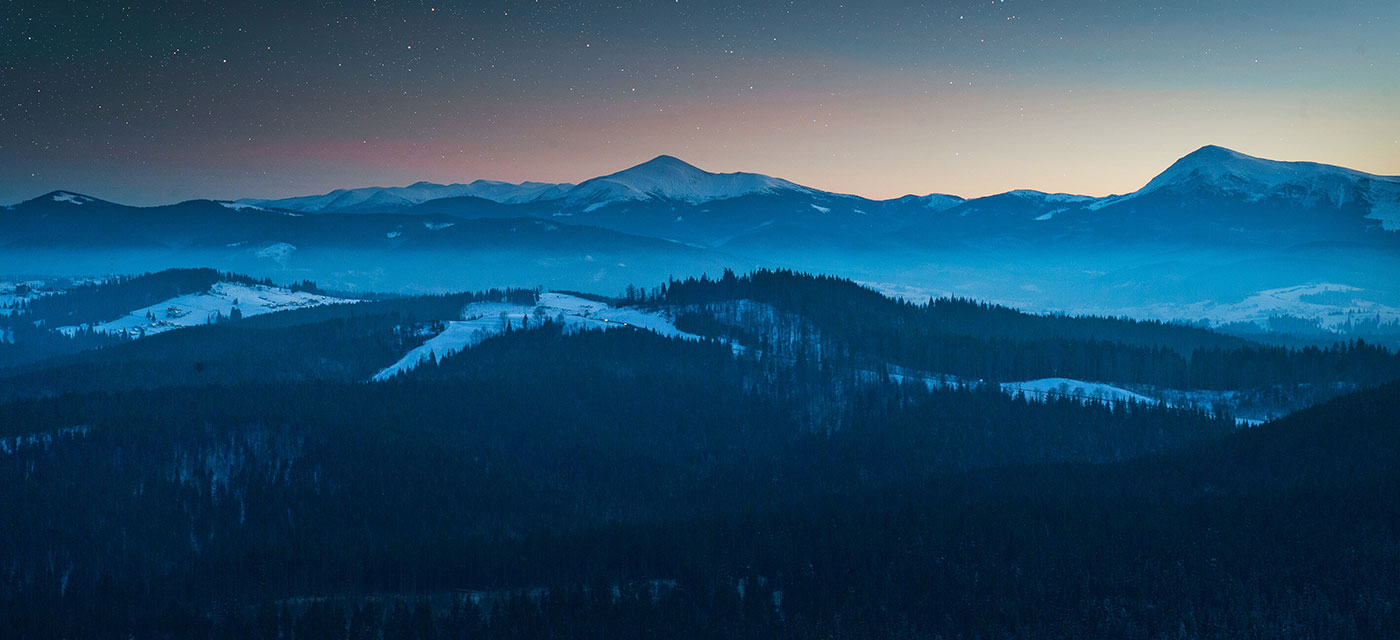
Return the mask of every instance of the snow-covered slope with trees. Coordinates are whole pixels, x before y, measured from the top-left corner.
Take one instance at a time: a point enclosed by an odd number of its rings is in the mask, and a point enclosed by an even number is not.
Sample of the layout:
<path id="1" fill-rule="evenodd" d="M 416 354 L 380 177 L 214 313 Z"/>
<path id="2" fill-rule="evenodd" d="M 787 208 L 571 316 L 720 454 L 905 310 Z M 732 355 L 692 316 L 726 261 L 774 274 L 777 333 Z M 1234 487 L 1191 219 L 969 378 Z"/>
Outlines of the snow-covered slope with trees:
<path id="1" fill-rule="evenodd" d="M 144 337 L 176 329 L 207 324 L 223 318 L 249 317 L 273 312 L 333 304 L 353 303 L 357 301 L 270 286 L 225 282 L 215 283 L 208 291 L 179 296 L 132 311 L 121 318 L 93 325 L 59 327 L 59 330 L 70 335 L 85 328 L 95 332 L 112 334 L 123 333 L 132 337 Z"/>
<path id="2" fill-rule="evenodd" d="M 551 321 L 562 323 L 567 330 L 605 329 L 628 328 L 654 332 L 664 336 L 699 340 L 698 336 L 678 330 L 669 314 L 615 306 L 562 293 L 541 294 L 536 305 L 531 306 L 497 302 L 472 303 L 463 308 L 461 320 L 445 322 L 442 330 L 375 375 L 372 380 L 384 381 L 409 371 L 429 360 L 439 361 L 509 329 L 524 329 Z"/>
<path id="3" fill-rule="evenodd" d="M 1097 382 L 1088 382 L 1064 378 L 1045 378 L 1035 380 L 1001 383 L 1001 390 L 1010 395 L 1024 394 L 1028 399 L 1040 400 L 1059 399 L 1074 399 L 1082 401 L 1095 401 L 1111 403 L 1133 402 L 1156 404 L 1156 400 L 1119 387 Z"/>

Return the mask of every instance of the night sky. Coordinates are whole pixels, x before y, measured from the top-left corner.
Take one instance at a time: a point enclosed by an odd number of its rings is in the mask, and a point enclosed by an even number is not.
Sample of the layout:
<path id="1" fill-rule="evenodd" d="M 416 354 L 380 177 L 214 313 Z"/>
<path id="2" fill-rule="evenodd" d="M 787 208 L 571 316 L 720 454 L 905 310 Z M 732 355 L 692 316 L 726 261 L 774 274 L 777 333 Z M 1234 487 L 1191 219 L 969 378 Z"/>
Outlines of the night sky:
<path id="1" fill-rule="evenodd" d="M 714 171 L 754 170 L 823 189 L 877 197 L 936 192 L 975 196 L 1021 187 L 1098 195 L 1134 190 L 1176 158 L 1208 143 L 1266 157 L 1326 161 L 1380 174 L 1400 174 L 1400 1 L 1228 1 L 712 2 L 68 2 L 0 2 L 0 202 L 13 202 L 62 188 L 136 205 L 203 197 L 291 196 L 356 186 L 496 179 L 578 181 L 667 153 Z"/>

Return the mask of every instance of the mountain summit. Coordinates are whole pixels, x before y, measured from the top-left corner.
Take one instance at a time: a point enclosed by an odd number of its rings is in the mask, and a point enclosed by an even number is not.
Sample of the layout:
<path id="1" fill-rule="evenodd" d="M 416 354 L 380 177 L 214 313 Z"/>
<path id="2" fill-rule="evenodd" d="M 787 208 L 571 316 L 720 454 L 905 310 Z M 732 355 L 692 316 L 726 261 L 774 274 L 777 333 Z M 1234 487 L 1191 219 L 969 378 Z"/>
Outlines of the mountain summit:
<path id="1" fill-rule="evenodd" d="M 811 191 L 806 188 L 788 181 L 755 173 L 710 173 L 669 155 L 661 155 L 648 161 L 618 172 L 585 181 L 569 191 L 565 198 L 572 202 L 604 203 L 612 201 L 649 200 L 658 199 L 695 203 L 732 198 L 756 193 L 786 191 Z"/>
<path id="2" fill-rule="evenodd" d="M 1320 207 L 1333 210 L 1354 209 L 1361 211 L 1365 218 L 1378 221 L 1386 231 L 1400 231 L 1400 177 L 1375 175 L 1347 168 L 1311 162 L 1279 161 L 1255 157 L 1216 145 L 1207 145 L 1181 158 L 1139 190 L 1125 195 L 1102 198 L 1087 207 L 1091 210 L 1098 210 L 1152 195 L 1164 196 L 1180 202 L 1198 202 L 1200 198 L 1222 198 L 1246 204 L 1298 207 L 1309 209 Z"/>
<path id="3" fill-rule="evenodd" d="M 1207 145 L 1181 158 L 1136 193 L 1140 195 L 1168 187 L 1187 185 L 1208 187 L 1224 192 L 1264 194 L 1288 185 L 1317 189 L 1330 187 L 1334 189 L 1345 186 L 1373 182 L 1400 184 L 1400 177 L 1379 176 L 1341 167 L 1313 162 L 1279 161 L 1255 157 L 1215 145 Z"/>

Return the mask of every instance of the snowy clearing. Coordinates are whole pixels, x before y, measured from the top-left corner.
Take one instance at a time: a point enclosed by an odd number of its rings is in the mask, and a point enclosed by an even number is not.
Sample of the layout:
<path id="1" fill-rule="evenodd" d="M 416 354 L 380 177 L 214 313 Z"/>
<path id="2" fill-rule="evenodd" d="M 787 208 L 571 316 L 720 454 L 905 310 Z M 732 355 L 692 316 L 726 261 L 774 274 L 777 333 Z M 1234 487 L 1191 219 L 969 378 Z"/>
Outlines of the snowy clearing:
<path id="1" fill-rule="evenodd" d="M 1130 401 L 1157 405 L 1157 400 L 1117 387 L 1101 383 L 1082 381 L 1064 378 L 1047 378 L 1030 381 L 1004 383 L 1000 385 L 1003 392 L 1013 396 L 1019 393 L 1024 393 L 1028 399 L 1047 400 L 1051 398 L 1071 398 L 1080 399 L 1087 402 L 1092 400 L 1115 403 Z"/>
<path id="2" fill-rule="evenodd" d="M 546 319 L 564 323 L 567 331 L 594 329 L 630 328 L 651 331 L 667 337 L 701 340 L 700 336 L 678 330 L 670 317 L 660 312 L 652 312 L 631 308 L 620 308 L 566 294 L 547 293 L 540 296 L 538 304 L 532 306 L 495 302 L 473 303 L 463 308 L 461 320 L 447 322 L 444 330 L 407 353 L 400 360 L 373 376 L 372 381 L 384 381 L 413 369 L 430 358 L 437 362 L 505 331 L 506 326 L 516 329 L 526 326 L 527 318 L 532 326 Z"/>
<path id="3" fill-rule="evenodd" d="M 1400 322 L 1400 309 L 1367 298 L 1366 290 L 1348 285 L 1332 283 L 1319 283 L 1280 288 L 1260 291 L 1237 302 L 1223 304 L 1212 301 L 1204 301 L 1186 305 L 1157 305 L 1117 311 L 1135 317 L 1174 320 L 1205 320 L 1214 326 L 1239 322 L 1255 324 L 1268 329 L 1270 317 L 1287 316 L 1316 322 L 1324 329 L 1336 331 L 1354 322 L 1376 321 L 1383 324 Z M 1090 312 L 1101 313 L 1101 309 Z"/>
<path id="4" fill-rule="evenodd" d="M 235 307 L 246 317 L 287 310 L 333 304 L 353 303 L 357 300 L 337 298 L 267 286 L 222 282 L 214 284 L 207 292 L 184 295 L 133 311 L 118 319 L 94 325 L 83 325 L 95 332 L 108 333 L 122 333 L 134 337 L 144 337 L 180 328 L 208 324 L 221 315 L 228 318 Z M 83 327 L 77 326 L 64 326 L 57 329 L 70 336 Z"/>

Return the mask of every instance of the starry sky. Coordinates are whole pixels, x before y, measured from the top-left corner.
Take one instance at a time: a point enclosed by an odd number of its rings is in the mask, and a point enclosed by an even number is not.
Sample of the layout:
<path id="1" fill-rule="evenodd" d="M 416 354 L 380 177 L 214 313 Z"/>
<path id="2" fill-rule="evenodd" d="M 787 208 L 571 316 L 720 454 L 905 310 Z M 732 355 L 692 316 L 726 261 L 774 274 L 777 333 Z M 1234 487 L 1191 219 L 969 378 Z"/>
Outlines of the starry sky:
<path id="1" fill-rule="evenodd" d="M 273 1 L 93 2 L 0 0 L 0 202 L 14 202 L 60 188 L 136 205 L 195 198 L 282 197 L 359 186 L 496 179 L 576 182 L 669 153 L 711 171 L 755 171 L 834 191 L 879 198 L 935 192 L 974 196 L 1021 188 L 1097 195 L 1135 190 L 1177 158 L 1207 143 L 1269 158 L 1326 162 L 1386 175 L 1400 174 L 1400 2 L 1342 0 L 1257 2 L 1097 0 L 702 2 L 692 0 L 612 1 Z"/>

